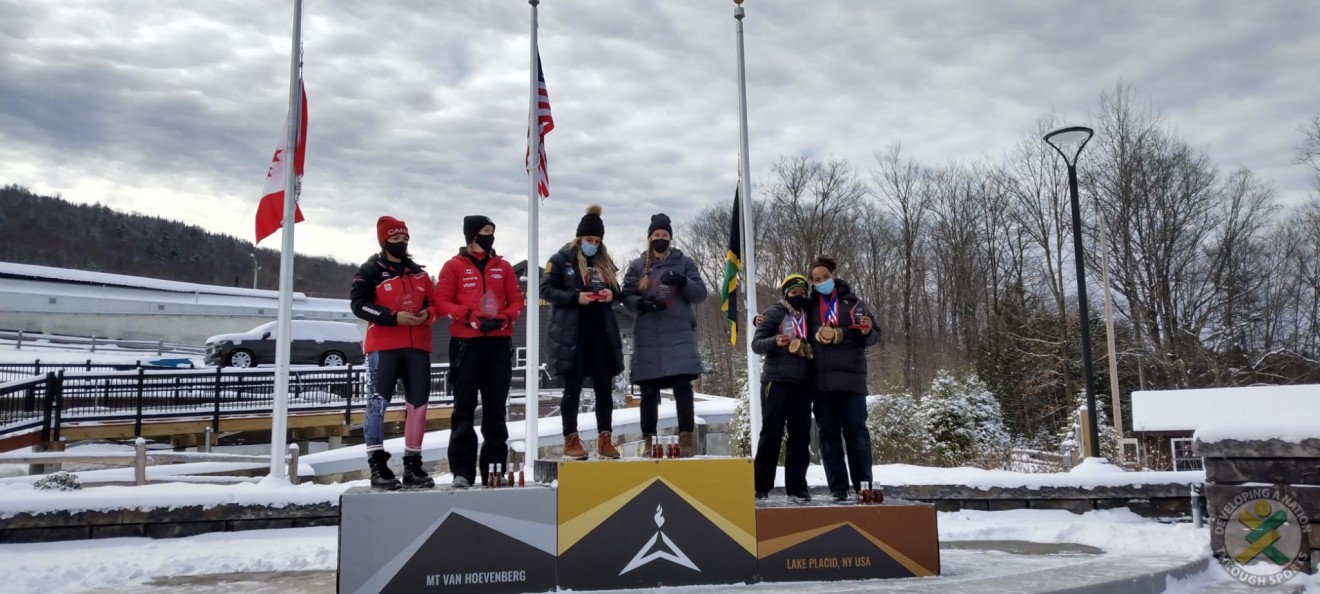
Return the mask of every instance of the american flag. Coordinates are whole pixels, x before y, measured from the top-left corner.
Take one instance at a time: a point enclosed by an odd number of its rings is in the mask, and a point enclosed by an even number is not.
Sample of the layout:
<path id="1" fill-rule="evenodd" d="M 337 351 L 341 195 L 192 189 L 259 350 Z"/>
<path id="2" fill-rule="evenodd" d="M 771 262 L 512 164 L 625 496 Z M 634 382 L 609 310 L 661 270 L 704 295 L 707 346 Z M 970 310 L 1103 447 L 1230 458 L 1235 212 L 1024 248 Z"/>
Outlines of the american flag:
<path id="1" fill-rule="evenodd" d="M 548 198 L 549 194 L 548 184 L 547 159 L 545 149 L 545 136 L 554 129 L 554 124 L 544 76 L 538 50 L 537 61 L 537 92 L 538 96 L 536 113 L 539 126 L 539 159 L 537 189 L 539 196 L 543 199 Z M 530 164 L 528 160 L 530 153 L 530 134 L 529 136 L 529 146 L 525 163 L 530 173 Z"/>

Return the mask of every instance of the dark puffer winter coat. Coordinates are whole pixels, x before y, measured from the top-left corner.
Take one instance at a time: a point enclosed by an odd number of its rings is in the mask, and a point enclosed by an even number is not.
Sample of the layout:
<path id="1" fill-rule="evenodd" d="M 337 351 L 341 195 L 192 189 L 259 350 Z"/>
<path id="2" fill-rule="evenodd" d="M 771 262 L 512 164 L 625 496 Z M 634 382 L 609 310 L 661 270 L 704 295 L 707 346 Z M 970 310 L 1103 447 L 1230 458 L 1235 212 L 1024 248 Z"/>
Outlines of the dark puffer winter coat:
<path id="1" fill-rule="evenodd" d="M 671 248 L 666 258 L 653 260 L 648 289 L 641 292 L 639 285 L 645 264 L 645 255 L 632 261 L 625 275 L 622 289 L 625 305 L 638 314 L 634 326 L 634 351 L 631 372 L 633 382 L 685 375 L 700 375 L 704 371 L 695 340 L 695 320 L 693 306 L 707 299 L 708 292 L 695 263 L 676 248 Z M 688 284 L 681 289 L 670 286 L 667 309 L 660 311 L 639 311 L 637 305 L 643 298 L 656 295 L 661 286 L 660 277 L 667 270 L 672 270 L 687 278 Z"/>
<path id="2" fill-rule="evenodd" d="M 787 346 L 781 347 L 775 343 L 781 323 L 788 314 L 788 306 L 781 301 L 774 304 L 763 315 L 761 324 L 757 326 L 752 343 L 753 352 L 764 355 L 764 360 L 761 377 L 762 382 L 782 382 L 803 383 L 809 379 L 811 361 L 794 353 L 790 353 Z M 810 340 L 810 332 L 806 340 Z"/>
<path id="3" fill-rule="evenodd" d="M 551 319 L 548 335 L 551 344 L 552 368 L 557 375 L 572 372 L 576 347 L 579 340 L 579 319 L 586 308 L 600 308 L 604 326 L 604 335 L 608 340 L 611 354 L 610 375 L 622 374 L 624 366 L 620 333 L 613 306 L 621 300 L 621 292 L 617 280 L 609 285 L 614 297 L 611 301 L 580 305 L 577 296 L 587 288 L 577 264 L 577 248 L 567 246 L 550 258 L 541 277 L 540 286 L 541 298 L 552 304 Z"/>
<path id="4" fill-rule="evenodd" d="M 813 291 L 807 310 L 809 322 L 809 335 L 813 337 L 815 385 L 819 392 L 842 392 L 854 394 L 868 394 L 865 349 L 879 343 L 881 338 L 880 328 L 874 325 L 869 334 L 863 335 L 859 329 L 849 327 L 855 324 L 855 318 L 862 315 L 870 316 L 874 324 L 874 313 L 864 301 L 852 292 L 850 286 L 842 279 L 835 279 L 835 291 L 838 296 L 837 308 L 839 328 L 844 332 L 841 344 L 822 344 L 815 341 L 814 336 L 822 324 L 822 306 L 828 298 Z"/>

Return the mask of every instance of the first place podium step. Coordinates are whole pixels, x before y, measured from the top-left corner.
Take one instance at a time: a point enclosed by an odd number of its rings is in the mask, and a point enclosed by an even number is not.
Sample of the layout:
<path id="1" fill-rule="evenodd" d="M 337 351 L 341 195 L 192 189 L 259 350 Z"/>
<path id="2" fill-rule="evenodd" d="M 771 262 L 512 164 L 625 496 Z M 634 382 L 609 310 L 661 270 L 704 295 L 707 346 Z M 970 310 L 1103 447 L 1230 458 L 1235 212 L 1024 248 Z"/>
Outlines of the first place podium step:
<path id="1" fill-rule="evenodd" d="M 646 459 L 599 462 L 562 462 L 557 465 L 559 500 L 559 587 L 573 590 L 596 590 L 707 584 L 729 584 L 755 581 L 757 562 L 751 460 L 739 458 L 692 458 L 688 459 Z"/>

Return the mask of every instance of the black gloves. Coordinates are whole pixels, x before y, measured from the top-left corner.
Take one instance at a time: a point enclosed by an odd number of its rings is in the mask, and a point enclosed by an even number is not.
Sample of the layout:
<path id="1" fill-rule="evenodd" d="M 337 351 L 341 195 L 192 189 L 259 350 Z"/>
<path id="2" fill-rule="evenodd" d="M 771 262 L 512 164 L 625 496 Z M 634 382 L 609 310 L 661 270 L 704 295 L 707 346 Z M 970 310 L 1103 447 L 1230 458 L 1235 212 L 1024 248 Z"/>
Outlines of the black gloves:
<path id="1" fill-rule="evenodd" d="M 491 318 L 487 319 L 481 320 L 479 329 L 484 333 L 487 333 L 501 329 L 505 326 L 505 320 L 502 318 Z"/>
<path id="2" fill-rule="evenodd" d="M 640 311 L 656 312 L 665 310 L 668 307 L 666 302 L 657 300 L 653 297 L 647 297 L 638 301 L 637 308 Z"/>
<path id="3" fill-rule="evenodd" d="M 681 274 L 673 270 L 667 270 L 660 276 L 660 281 L 665 284 L 671 285 L 678 288 L 684 288 L 688 283 L 688 279 Z"/>

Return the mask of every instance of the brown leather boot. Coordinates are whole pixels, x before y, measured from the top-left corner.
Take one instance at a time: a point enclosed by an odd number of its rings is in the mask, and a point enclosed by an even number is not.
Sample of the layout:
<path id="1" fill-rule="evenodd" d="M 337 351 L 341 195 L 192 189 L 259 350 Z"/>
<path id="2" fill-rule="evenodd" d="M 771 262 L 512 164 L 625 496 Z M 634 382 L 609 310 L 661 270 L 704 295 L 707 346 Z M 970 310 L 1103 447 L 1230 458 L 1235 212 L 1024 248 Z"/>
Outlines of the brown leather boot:
<path id="1" fill-rule="evenodd" d="M 588 454 L 578 434 L 574 433 L 565 437 L 564 446 L 563 458 L 567 460 L 587 460 Z"/>
<path id="2" fill-rule="evenodd" d="M 643 447 L 640 457 L 645 458 L 649 458 L 653 457 L 653 449 L 656 436 L 653 434 L 644 434 Z"/>
<path id="3" fill-rule="evenodd" d="M 696 442 L 694 432 L 679 432 L 679 449 L 680 447 L 679 457 L 685 458 L 689 458 L 696 455 Z"/>
<path id="4" fill-rule="evenodd" d="M 612 436 L 610 432 L 601 432 L 598 437 L 597 444 L 597 453 L 599 458 L 606 459 L 620 459 L 620 453 L 612 442 Z"/>

